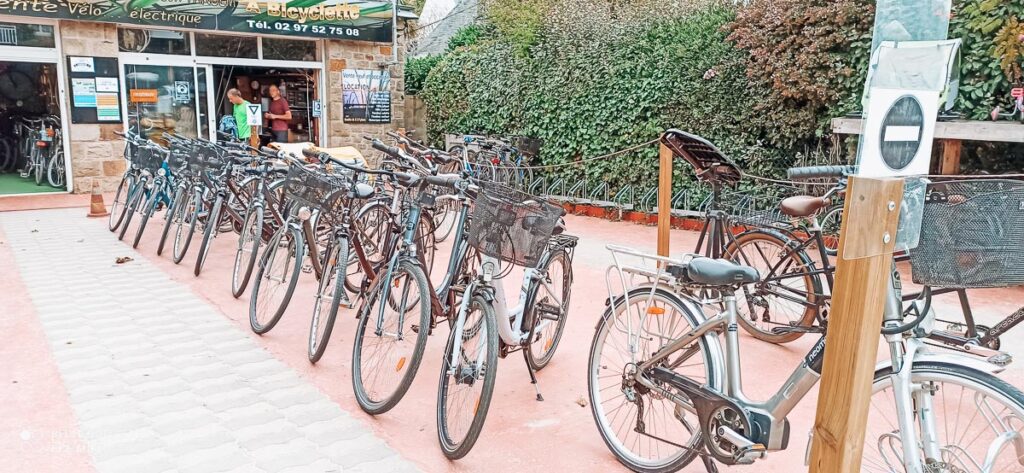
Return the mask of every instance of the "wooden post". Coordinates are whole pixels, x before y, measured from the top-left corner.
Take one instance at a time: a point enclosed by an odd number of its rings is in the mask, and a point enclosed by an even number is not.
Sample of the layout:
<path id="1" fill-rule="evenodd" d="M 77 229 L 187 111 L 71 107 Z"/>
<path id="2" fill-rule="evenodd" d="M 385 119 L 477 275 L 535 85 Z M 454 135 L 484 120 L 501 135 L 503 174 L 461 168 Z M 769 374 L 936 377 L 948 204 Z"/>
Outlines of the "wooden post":
<path id="1" fill-rule="evenodd" d="M 658 235 L 657 250 L 659 256 L 669 257 L 670 247 L 669 243 L 670 235 L 673 164 L 673 152 L 664 143 L 660 143 L 659 148 L 659 173 L 658 204 Z"/>
<path id="2" fill-rule="evenodd" d="M 945 175 L 954 175 L 960 173 L 960 161 L 962 146 L 962 141 L 958 139 L 945 139 L 941 141 L 943 150 L 940 168 L 940 174 Z"/>
<path id="3" fill-rule="evenodd" d="M 828 327 L 828 343 L 826 348 L 813 439 L 810 473 L 847 473 L 860 472 L 864 439 L 881 326 L 904 183 L 901 179 L 875 179 L 850 177 L 839 243 L 835 281 Z"/>

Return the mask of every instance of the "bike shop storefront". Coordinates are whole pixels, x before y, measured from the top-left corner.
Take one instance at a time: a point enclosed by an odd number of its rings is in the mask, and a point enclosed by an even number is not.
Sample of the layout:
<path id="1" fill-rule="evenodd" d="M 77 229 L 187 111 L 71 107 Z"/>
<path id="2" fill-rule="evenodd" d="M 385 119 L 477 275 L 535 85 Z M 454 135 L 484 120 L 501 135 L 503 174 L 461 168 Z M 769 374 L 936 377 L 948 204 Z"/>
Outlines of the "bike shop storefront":
<path id="1" fill-rule="evenodd" d="M 320 125 L 323 63 L 321 58 L 322 42 L 315 40 L 244 35 L 219 34 L 174 30 L 119 27 L 117 31 L 125 95 L 123 102 L 127 126 L 158 142 L 164 132 L 193 138 L 218 139 L 218 131 L 230 134 L 238 124 L 226 124 L 223 118 L 232 116 L 232 106 L 227 97 L 229 89 L 238 89 L 245 101 L 260 105 L 264 112 L 270 110 L 271 86 L 275 86 L 287 105 L 292 119 L 285 121 L 290 142 L 320 142 L 322 129 Z M 271 128 L 269 121 L 262 119 L 259 130 L 266 136 Z"/>
<path id="2" fill-rule="evenodd" d="M 59 49 L 59 33 L 56 22 L 42 19 L 27 20 L 0 15 L 0 196 L 60 192 L 68 190 L 69 161 L 65 146 L 65 111 L 62 86 L 64 72 Z"/>

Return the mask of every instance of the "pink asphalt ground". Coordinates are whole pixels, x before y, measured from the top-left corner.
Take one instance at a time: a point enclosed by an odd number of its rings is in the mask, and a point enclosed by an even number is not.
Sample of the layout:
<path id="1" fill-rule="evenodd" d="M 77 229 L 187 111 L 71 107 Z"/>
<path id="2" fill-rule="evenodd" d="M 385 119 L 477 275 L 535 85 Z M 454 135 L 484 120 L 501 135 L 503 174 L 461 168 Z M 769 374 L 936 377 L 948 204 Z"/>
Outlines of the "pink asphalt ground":
<path id="1" fill-rule="evenodd" d="M 426 471 L 623 471 L 601 440 L 586 404 L 586 371 L 588 351 L 595 324 L 603 311 L 606 294 L 604 275 L 610 259 L 604 245 L 619 244 L 653 252 L 656 236 L 654 228 L 582 217 L 567 217 L 569 232 L 582 237 L 574 264 L 575 274 L 570 316 L 564 337 L 552 364 L 538 375 L 545 402 L 536 401 L 522 357 L 517 353 L 499 363 L 496 391 L 481 438 L 469 456 L 457 462 L 447 461 L 437 446 L 435 421 L 437 386 L 445 329 L 430 337 L 424 361 L 409 393 L 393 411 L 375 418 L 361 413 L 352 395 L 350 361 L 355 321 L 352 310 L 341 313 L 325 357 L 315 366 L 308 364 L 305 347 L 315 285 L 313 275 L 303 275 L 287 314 L 273 331 L 262 337 L 254 335 L 268 351 L 297 371 L 342 407 L 365 422 L 392 447 Z M 10 471 L 91 471 L 87 450 L 82 448 L 68 400 L 31 305 L 16 275 L 3 269 L 0 282 L 14 297 L 3 304 L 13 308 L 14 317 L 0 317 L 0 325 L 10 342 L 0 347 L 5 362 L 0 368 L 0 383 L 19 382 L 14 397 L 0 391 L 0 438 L 7 439 L 31 425 L 67 433 L 61 440 L 61 451 L 27 451 L 6 441 L 0 442 L 0 463 L 22 467 Z M 166 253 L 163 257 L 154 254 L 161 226 L 153 224 L 144 237 L 138 251 L 248 332 L 248 293 L 238 300 L 231 297 L 229 284 L 236 240 L 233 235 L 221 235 L 215 244 L 201 277 L 191 275 L 195 248 L 181 266 L 175 266 Z M 813 344 L 813 335 L 784 346 L 771 345 L 743 336 L 744 383 L 750 397 L 765 398 L 778 387 Z M 814 422 L 816 391 L 791 414 L 792 432 L 789 451 L 771 453 L 768 459 L 745 471 L 776 473 L 802 471 L 807 434 Z M 1024 290 L 980 291 L 972 297 L 978 320 L 991 322 L 1016 310 L 1024 300 Z M 673 255 L 693 248 L 697 234 L 684 231 L 672 231 Z M 1020 387 L 1024 379 L 1024 365 L 1014 364 L 1002 376 Z M 11 255 L 0 234 L 0 268 L 12 268 Z M 1003 338 L 1004 349 L 1020 356 L 1012 334 Z M 937 303 L 939 308 L 954 307 L 955 301 L 944 295 Z M 699 473 L 705 469 L 697 462 L 682 471 Z M 445 252 L 438 252 L 438 262 L 445 260 Z M 19 208 L 10 201 L 5 208 Z M 105 218 L 94 222 L 105 226 Z"/>

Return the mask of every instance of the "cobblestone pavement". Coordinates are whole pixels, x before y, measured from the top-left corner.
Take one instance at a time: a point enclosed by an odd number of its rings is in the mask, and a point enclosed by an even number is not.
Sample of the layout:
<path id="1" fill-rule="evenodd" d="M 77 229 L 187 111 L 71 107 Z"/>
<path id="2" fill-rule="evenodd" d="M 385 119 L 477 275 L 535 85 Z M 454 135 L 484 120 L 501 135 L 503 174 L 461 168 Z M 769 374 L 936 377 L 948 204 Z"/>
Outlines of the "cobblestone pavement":
<path id="1" fill-rule="evenodd" d="M 104 226 L 82 218 L 82 209 L 0 213 L 0 229 L 6 235 L 16 266 L 40 321 L 95 469 L 101 472 L 191 472 L 236 471 L 243 472 L 414 471 L 415 467 L 311 384 L 259 346 L 257 342 L 187 288 L 111 236 Z M 134 260 L 118 265 L 114 259 L 128 255 Z M 32 433 L 25 431 L 21 438 L 26 442 Z"/>

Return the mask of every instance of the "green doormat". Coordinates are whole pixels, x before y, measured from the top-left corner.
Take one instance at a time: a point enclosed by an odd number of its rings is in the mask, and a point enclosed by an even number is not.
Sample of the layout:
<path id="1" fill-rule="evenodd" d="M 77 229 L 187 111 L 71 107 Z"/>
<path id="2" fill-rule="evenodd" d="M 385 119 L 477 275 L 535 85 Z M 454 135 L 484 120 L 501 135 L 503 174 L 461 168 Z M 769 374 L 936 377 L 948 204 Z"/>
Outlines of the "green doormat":
<path id="1" fill-rule="evenodd" d="M 0 174 L 0 195 L 20 194 L 65 192 L 65 188 L 56 188 L 52 187 L 46 182 L 42 185 L 36 185 L 34 179 L 21 178 L 19 174 L 15 173 L 9 174 Z"/>

